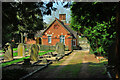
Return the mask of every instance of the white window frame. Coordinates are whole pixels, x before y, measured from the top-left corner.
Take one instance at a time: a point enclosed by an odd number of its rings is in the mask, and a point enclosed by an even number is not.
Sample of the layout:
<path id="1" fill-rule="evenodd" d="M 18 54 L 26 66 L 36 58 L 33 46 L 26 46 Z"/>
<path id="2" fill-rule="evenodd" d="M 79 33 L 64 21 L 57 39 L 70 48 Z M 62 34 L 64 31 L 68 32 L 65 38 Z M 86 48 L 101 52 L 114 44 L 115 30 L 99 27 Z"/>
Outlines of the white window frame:
<path id="1" fill-rule="evenodd" d="M 52 40 L 51 36 L 48 36 L 48 43 L 51 43 L 52 41 Z M 50 38 L 50 42 L 49 40 Z"/>
<path id="2" fill-rule="evenodd" d="M 63 36 L 64 36 L 64 39 L 63 37 L 64 41 L 64 46 L 65 44 L 65 37 L 64 35 L 61 35 L 60 37 L 60 41 L 61 43 L 61 36 Z M 63 41 L 63 40 L 62 39 L 62 41 Z"/>
<path id="3" fill-rule="evenodd" d="M 73 46 L 77 46 L 76 45 L 76 40 L 72 40 L 75 42 L 75 44 L 73 44 Z"/>

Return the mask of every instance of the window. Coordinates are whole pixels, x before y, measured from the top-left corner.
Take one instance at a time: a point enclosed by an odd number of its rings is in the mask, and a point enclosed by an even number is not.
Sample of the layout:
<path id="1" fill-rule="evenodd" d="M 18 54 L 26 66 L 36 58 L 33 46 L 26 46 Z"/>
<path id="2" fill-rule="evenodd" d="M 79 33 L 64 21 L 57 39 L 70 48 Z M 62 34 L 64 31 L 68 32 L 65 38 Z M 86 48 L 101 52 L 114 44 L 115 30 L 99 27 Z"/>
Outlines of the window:
<path id="1" fill-rule="evenodd" d="M 48 36 L 48 43 L 51 43 L 51 36 Z"/>
<path id="2" fill-rule="evenodd" d="M 62 34 L 60 37 L 60 41 L 62 44 L 62 41 L 65 45 L 65 38 Z"/>
<path id="3" fill-rule="evenodd" d="M 76 40 L 73 40 L 73 46 L 76 46 Z"/>

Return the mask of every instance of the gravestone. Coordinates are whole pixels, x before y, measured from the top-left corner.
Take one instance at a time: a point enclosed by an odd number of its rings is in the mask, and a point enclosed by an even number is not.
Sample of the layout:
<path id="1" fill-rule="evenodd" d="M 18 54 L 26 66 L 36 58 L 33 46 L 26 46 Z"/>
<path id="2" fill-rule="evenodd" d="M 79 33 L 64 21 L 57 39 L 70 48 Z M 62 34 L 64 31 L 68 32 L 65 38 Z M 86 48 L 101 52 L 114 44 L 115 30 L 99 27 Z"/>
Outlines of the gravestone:
<path id="1" fill-rule="evenodd" d="M 56 43 L 56 52 L 58 52 L 58 43 Z"/>
<path id="2" fill-rule="evenodd" d="M 60 57 L 65 55 L 65 47 L 63 43 L 59 42 L 56 44 L 56 51 L 58 54 L 56 55 Z"/>
<path id="3" fill-rule="evenodd" d="M 42 63 L 48 63 L 49 61 L 45 58 L 43 58 L 41 62 Z"/>
<path id="4" fill-rule="evenodd" d="M 13 51 L 12 47 L 10 43 L 7 43 L 5 46 L 5 51 L 4 60 L 13 60 Z"/>
<path id="5" fill-rule="evenodd" d="M 23 43 L 20 43 L 18 46 L 18 56 L 22 56 L 21 57 L 25 56 L 25 48 Z"/>
<path id="6" fill-rule="evenodd" d="M 38 52 L 40 52 L 40 44 L 36 44 L 38 45 Z"/>
<path id="7" fill-rule="evenodd" d="M 31 47 L 30 59 L 33 61 L 38 61 L 39 60 L 38 55 L 38 50 L 39 52 L 38 47 L 38 45 L 34 44 L 31 46 Z"/>

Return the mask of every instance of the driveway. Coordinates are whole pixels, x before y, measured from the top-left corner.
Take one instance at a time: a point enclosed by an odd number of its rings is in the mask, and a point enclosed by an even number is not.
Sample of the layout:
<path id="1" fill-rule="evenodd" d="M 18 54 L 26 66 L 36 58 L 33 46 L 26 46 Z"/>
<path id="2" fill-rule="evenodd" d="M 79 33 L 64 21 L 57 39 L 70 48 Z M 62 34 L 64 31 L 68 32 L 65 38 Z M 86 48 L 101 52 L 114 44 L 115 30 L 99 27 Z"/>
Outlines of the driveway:
<path id="1" fill-rule="evenodd" d="M 84 51 L 82 50 L 77 50 L 73 51 L 70 55 L 66 56 L 58 62 L 54 62 L 54 63 L 50 65 L 46 68 L 40 71 L 39 71 L 31 76 L 30 75 L 29 79 L 36 78 L 36 79 L 41 78 L 108 78 L 108 77 L 105 70 L 104 64 L 98 61 L 93 54 L 89 54 L 89 51 L 85 50 Z"/>

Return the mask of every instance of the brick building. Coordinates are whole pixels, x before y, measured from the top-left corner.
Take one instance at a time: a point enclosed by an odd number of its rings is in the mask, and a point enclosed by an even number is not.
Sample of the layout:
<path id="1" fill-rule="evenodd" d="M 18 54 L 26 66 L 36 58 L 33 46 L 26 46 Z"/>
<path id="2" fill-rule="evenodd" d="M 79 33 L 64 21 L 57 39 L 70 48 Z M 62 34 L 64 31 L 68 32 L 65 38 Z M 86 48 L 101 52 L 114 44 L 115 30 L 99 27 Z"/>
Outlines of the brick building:
<path id="1" fill-rule="evenodd" d="M 75 47 L 77 47 L 78 43 L 78 36 L 77 32 L 72 30 L 69 26 L 70 25 L 66 23 L 66 15 L 64 14 L 59 14 L 59 19 L 55 18 L 55 19 L 48 27 L 43 33 L 43 35 L 41 39 L 42 39 L 42 45 L 46 45 L 55 46 L 57 42 L 63 42 L 65 46 L 67 46 L 70 51 L 72 46 Z"/>

